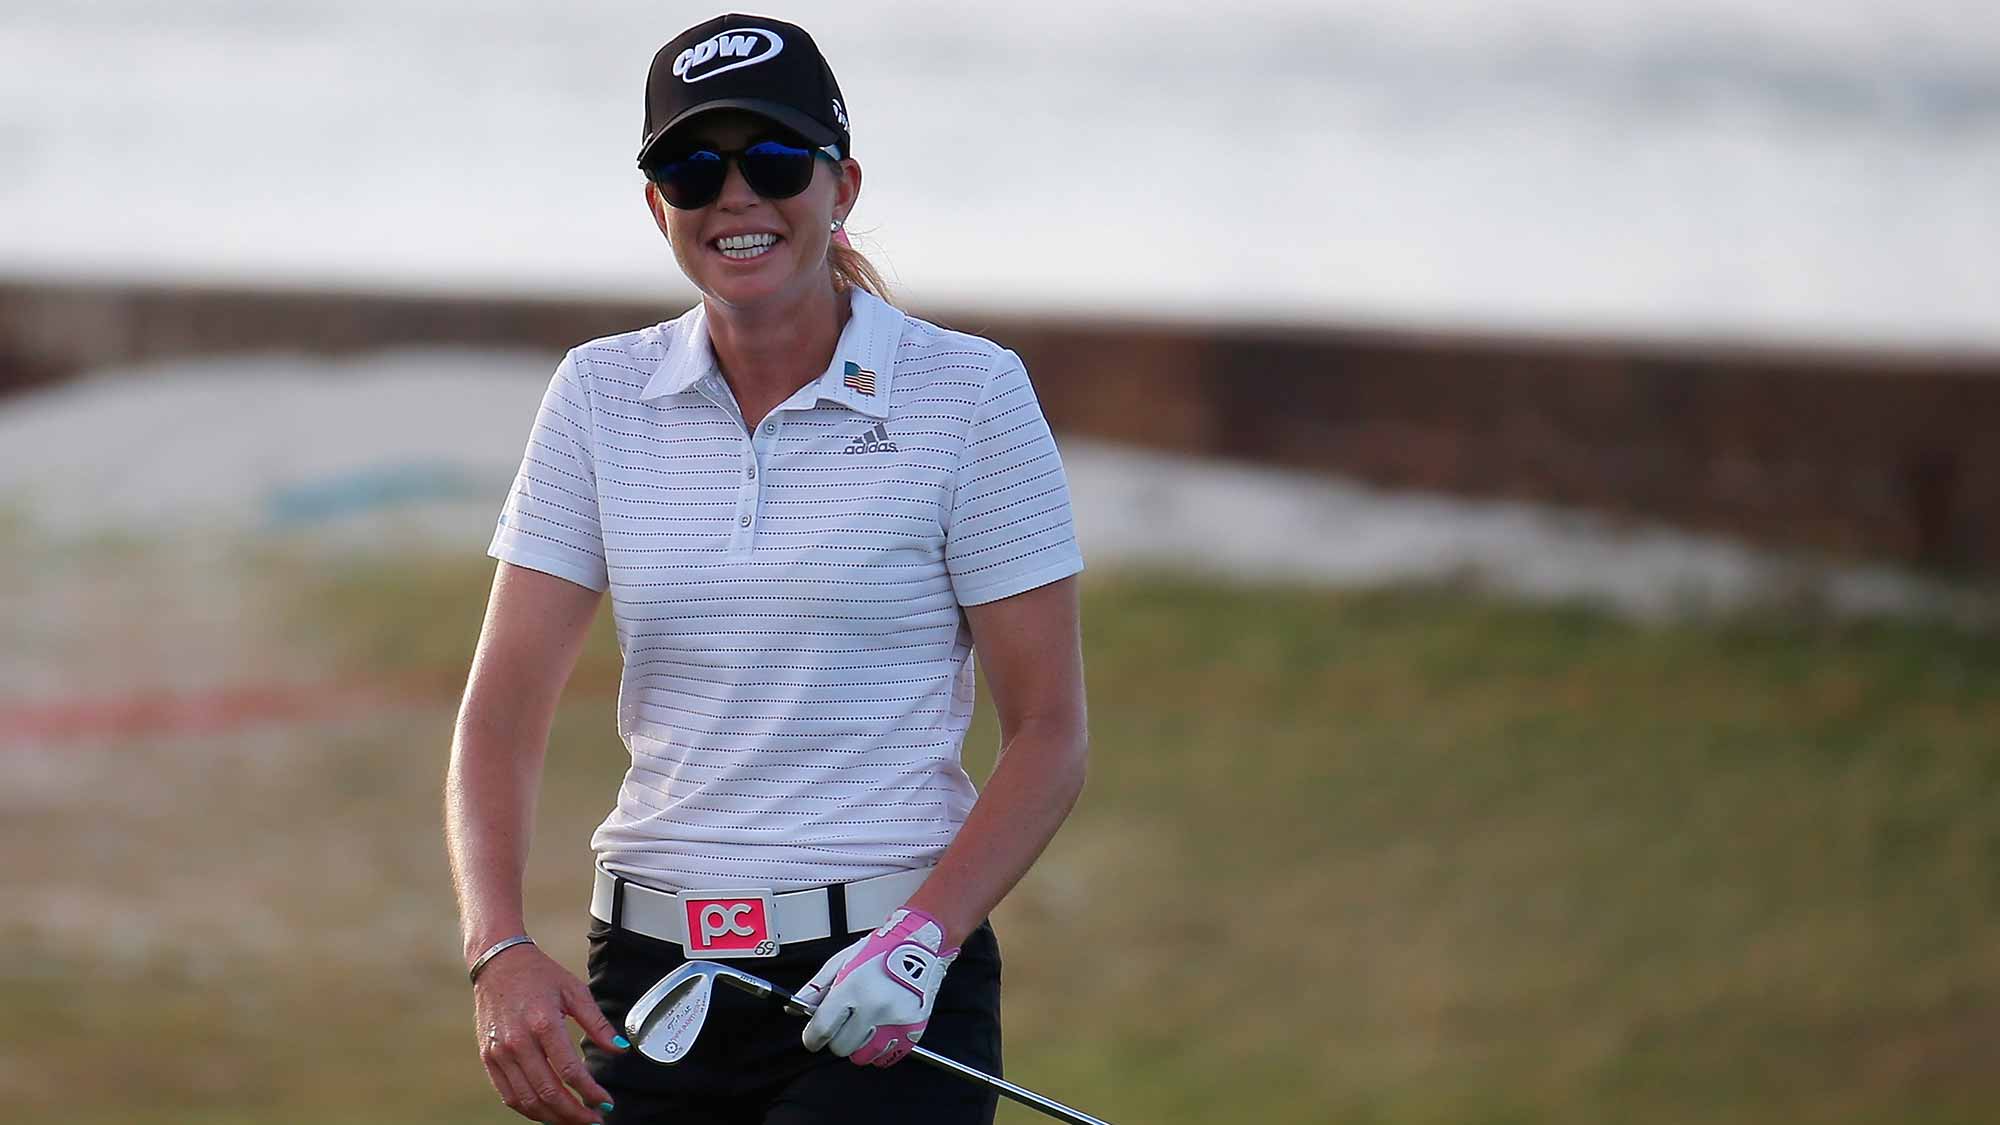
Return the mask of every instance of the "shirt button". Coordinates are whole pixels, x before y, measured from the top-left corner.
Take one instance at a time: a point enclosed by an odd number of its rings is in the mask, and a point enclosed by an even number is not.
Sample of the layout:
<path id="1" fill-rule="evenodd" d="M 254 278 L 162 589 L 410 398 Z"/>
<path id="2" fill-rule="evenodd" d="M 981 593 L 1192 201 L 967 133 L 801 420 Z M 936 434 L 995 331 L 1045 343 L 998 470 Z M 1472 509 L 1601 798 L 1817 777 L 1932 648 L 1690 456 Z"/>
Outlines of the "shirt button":
<path id="1" fill-rule="evenodd" d="M 774 433 L 775 428 L 774 423 L 768 421 L 763 424 L 762 429 L 767 435 Z"/>
<path id="2" fill-rule="evenodd" d="M 752 517 L 748 515 L 744 515 L 739 519 L 740 526 L 745 527 L 749 527 L 752 521 Z"/>
<path id="3" fill-rule="evenodd" d="M 755 479 L 756 475 L 756 469 L 753 465 L 746 468 L 746 477 L 749 479 Z"/>

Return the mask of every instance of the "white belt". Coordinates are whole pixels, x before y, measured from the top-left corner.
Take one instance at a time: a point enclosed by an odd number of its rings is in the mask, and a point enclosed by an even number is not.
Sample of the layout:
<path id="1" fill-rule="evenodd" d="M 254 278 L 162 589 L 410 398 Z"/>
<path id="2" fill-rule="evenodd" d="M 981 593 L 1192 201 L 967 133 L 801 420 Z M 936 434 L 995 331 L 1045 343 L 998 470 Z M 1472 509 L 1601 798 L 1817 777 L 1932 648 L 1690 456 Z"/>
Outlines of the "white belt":
<path id="1" fill-rule="evenodd" d="M 685 947 L 688 943 L 686 912 L 679 894 L 635 882 L 596 866 L 590 910 L 595 918 L 620 928 Z M 846 921 L 843 935 L 874 929 L 921 887 L 933 868 L 924 867 L 845 884 L 838 889 L 844 892 Z M 829 888 L 821 887 L 777 894 L 764 889 L 771 907 L 772 938 L 783 945 L 833 936 Z M 718 892 L 691 889 L 685 893 L 706 898 Z M 760 894 L 757 890 L 732 889 L 728 894 Z"/>

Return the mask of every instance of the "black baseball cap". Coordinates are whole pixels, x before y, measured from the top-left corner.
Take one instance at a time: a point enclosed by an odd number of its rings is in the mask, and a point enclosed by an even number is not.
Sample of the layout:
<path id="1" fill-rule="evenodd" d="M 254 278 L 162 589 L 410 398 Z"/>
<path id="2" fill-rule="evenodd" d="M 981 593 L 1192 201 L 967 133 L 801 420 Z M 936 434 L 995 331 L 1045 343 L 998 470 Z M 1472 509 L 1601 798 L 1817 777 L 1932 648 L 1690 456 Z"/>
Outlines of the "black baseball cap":
<path id="1" fill-rule="evenodd" d="M 648 75 L 644 129 L 638 160 L 643 169 L 657 144 L 674 129 L 698 115 L 716 109 L 739 109 L 764 115 L 818 146 L 837 145 L 840 157 L 852 154 L 845 106 L 834 75 L 809 34 L 795 25 L 770 18 L 728 13 L 686 30 L 656 52 Z"/>

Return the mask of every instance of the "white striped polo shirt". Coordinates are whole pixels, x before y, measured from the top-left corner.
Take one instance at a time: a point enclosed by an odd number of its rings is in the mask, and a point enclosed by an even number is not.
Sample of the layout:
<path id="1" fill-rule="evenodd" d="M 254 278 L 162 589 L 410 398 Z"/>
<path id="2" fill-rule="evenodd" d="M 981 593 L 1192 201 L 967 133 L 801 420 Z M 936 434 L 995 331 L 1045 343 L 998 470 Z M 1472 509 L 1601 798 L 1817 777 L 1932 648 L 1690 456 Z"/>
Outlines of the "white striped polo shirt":
<path id="1" fill-rule="evenodd" d="M 610 870 L 668 889 L 758 885 L 787 889 L 854 880 L 933 863 L 961 826 L 977 793 L 958 756 L 974 705 L 973 640 L 961 608 L 1014 595 L 1082 570 L 1063 467 L 1020 358 L 986 339 L 933 326 L 857 289 L 831 365 L 749 431 L 714 358 L 700 305 L 677 320 L 575 347 L 556 368 L 489 553 L 611 595 L 624 666 L 617 725 L 632 760 L 613 808 L 591 843 Z"/>

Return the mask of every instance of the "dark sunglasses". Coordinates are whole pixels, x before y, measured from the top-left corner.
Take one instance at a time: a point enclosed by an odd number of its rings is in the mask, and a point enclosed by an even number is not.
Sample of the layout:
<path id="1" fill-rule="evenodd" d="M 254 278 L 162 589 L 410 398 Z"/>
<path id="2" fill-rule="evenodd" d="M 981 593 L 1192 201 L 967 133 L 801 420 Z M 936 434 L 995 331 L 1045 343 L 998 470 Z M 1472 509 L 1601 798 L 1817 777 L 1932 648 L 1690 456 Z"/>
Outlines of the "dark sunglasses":
<path id="1" fill-rule="evenodd" d="M 712 203 L 722 190 L 730 161 L 735 161 L 749 187 L 759 196 L 769 199 L 789 198 L 802 192 L 811 182 L 815 157 L 839 160 L 839 146 L 812 148 L 768 139 L 735 151 L 704 147 L 680 152 L 646 167 L 645 172 L 670 205 L 678 209 L 696 209 Z"/>

